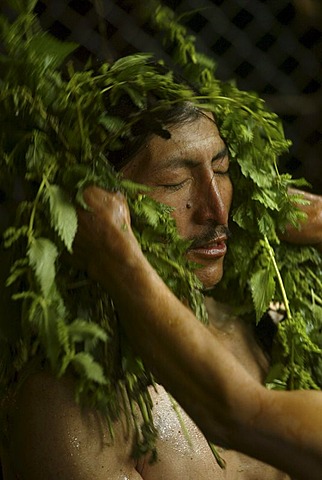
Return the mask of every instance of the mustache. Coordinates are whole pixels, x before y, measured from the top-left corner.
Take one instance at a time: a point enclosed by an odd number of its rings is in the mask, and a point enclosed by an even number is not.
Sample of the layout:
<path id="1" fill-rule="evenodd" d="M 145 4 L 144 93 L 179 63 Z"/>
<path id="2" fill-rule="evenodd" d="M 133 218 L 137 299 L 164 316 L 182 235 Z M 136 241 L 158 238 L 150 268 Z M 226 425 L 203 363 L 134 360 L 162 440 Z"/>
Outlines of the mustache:
<path id="1" fill-rule="evenodd" d="M 189 250 L 202 247 L 206 244 L 211 241 L 215 241 L 222 237 L 231 238 L 232 234 L 230 230 L 227 226 L 223 225 L 219 225 L 215 226 L 209 226 L 202 234 L 189 239 L 188 239 L 191 243 L 188 249 Z"/>

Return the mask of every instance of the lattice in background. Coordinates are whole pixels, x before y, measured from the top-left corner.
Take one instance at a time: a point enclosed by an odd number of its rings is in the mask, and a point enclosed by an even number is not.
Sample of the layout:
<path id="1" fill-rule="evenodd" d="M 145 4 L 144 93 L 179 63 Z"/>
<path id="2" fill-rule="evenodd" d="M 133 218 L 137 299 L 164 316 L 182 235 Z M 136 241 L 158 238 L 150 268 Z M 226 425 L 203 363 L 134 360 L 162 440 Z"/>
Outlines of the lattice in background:
<path id="1" fill-rule="evenodd" d="M 283 119 L 287 136 L 293 140 L 293 149 L 283 162 L 283 166 L 296 175 L 303 175 L 310 180 L 316 191 L 322 193 L 322 70 L 322 5 L 319 0 L 281 0 L 273 2 L 262 0 L 187 0 L 175 1 L 165 0 L 178 14 L 192 12 L 185 20 L 186 24 L 197 37 L 198 48 L 216 59 L 218 66 L 218 77 L 224 80 L 235 78 L 240 88 L 259 92 Z M 36 7 L 43 27 L 62 39 L 76 41 L 81 45 L 75 57 L 77 62 L 84 63 L 89 55 L 111 60 L 136 51 L 150 51 L 167 60 L 167 56 L 158 37 L 138 14 L 136 6 L 140 2 L 132 0 L 40 0 Z"/>

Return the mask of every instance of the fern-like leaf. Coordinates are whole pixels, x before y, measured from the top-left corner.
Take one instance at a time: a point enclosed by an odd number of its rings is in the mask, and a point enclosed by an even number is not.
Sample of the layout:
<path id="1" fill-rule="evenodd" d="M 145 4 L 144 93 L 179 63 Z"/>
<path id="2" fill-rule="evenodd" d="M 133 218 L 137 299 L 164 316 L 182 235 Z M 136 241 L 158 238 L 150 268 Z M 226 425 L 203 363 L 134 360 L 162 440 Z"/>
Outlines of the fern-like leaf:
<path id="1" fill-rule="evenodd" d="M 77 216 L 75 208 L 70 201 L 67 195 L 59 185 L 49 185 L 46 190 L 49 200 L 52 226 L 58 233 L 70 253 L 72 250 L 72 244 L 76 234 L 77 228 Z"/>
<path id="2" fill-rule="evenodd" d="M 256 321 L 259 322 L 259 321 L 266 310 L 268 309 L 270 301 L 272 300 L 275 290 L 275 281 L 272 272 L 270 268 L 262 269 L 257 271 L 251 276 L 250 283 L 252 295 L 253 300 L 256 314 Z"/>
<path id="3" fill-rule="evenodd" d="M 42 292 L 45 298 L 48 296 L 54 284 L 55 278 L 55 263 L 58 253 L 57 249 L 54 243 L 48 239 L 43 237 L 42 237 L 32 239 L 32 240 L 28 249 L 28 256 L 30 264 L 34 270 Z"/>
<path id="4" fill-rule="evenodd" d="M 96 362 L 90 354 L 85 352 L 80 352 L 75 355 L 71 361 L 72 365 L 74 366 L 76 370 L 83 374 L 85 373 L 86 378 L 100 384 L 107 384 L 106 380 L 104 376 L 103 370 L 100 364 Z"/>

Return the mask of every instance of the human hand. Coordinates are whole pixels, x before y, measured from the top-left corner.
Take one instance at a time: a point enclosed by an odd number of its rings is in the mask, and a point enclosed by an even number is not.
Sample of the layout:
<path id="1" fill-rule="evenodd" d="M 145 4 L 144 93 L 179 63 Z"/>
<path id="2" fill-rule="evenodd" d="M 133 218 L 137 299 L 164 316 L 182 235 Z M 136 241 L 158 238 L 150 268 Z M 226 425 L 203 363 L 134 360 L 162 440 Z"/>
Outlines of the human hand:
<path id="1" fill-rule="evenodd" d="M 284 233 L 280 235 L 281 239 L 291 243 L 313 246 L 322 253 L 322 196 L 295 189 L 289 189 L 289 194 L 301 195 L 304 200 L 311 202 L 307 205 L 297 205 L 308 217 L 302 221 L 299 229 L 289 225 Z"/>
<path id="2" fill-rule="evenodd" d="M 80 207 L 77 208 L 78 222 L 78 228 L 75 240 L 73 246 L 73 260 L 77 267 L 86 270 L 91 278 L 102 283 L 110 290 L 113 284 L 113 279 L 115 275 L 121 275 L 127 264 L 133 257 L 134 252 L 141 252 L 140 248 L 131 229 L 130 215 L 127 203 L 125 198 L 120 192 L 112 193 L 97 187 L 91 186 L 84 191 L 83 198 L 88 207 L 87 211 Z"/>

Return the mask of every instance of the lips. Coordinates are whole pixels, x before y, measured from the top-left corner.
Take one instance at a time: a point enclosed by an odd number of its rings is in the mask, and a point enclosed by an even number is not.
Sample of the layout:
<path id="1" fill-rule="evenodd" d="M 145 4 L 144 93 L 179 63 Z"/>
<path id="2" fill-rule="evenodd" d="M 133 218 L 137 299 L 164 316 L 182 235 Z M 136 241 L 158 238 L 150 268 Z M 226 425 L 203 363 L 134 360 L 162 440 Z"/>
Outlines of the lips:
<path id="1" fill-rule="evenodd" d="M 189 253 L 202 257 L 211 259 L 212 258 L 219 258 L 225 255 L 227 250 L 226 242 L 228 237 L 220 237 L 213 240 L 202 245 L 196 245 L 189 249 Z"/>

